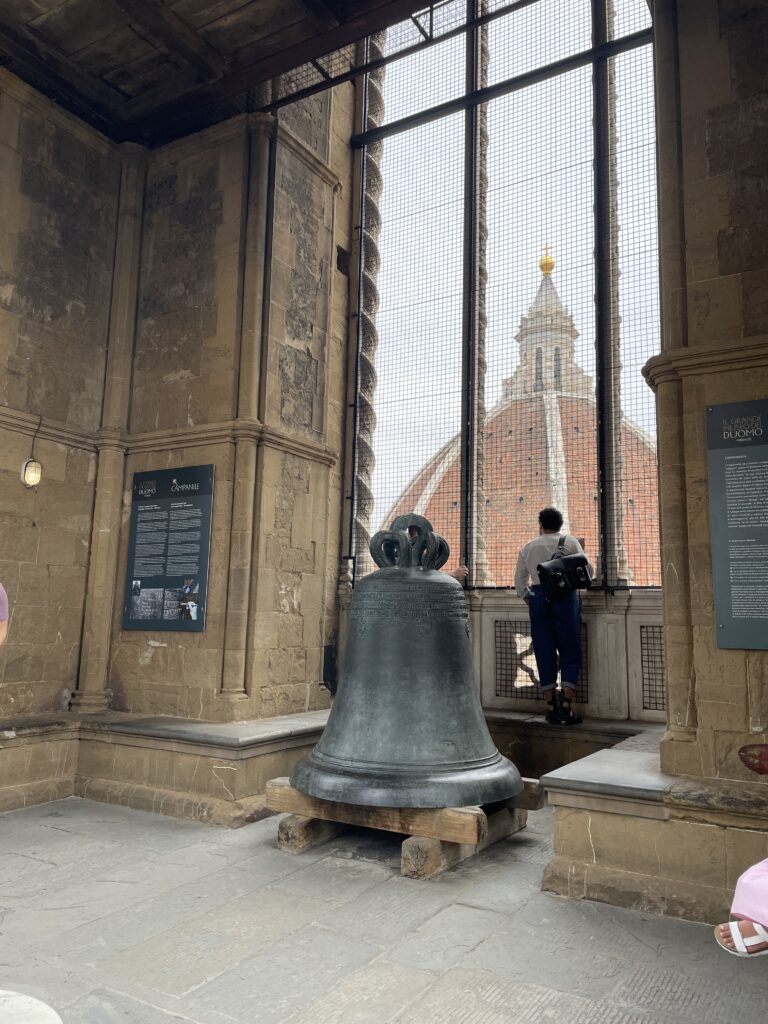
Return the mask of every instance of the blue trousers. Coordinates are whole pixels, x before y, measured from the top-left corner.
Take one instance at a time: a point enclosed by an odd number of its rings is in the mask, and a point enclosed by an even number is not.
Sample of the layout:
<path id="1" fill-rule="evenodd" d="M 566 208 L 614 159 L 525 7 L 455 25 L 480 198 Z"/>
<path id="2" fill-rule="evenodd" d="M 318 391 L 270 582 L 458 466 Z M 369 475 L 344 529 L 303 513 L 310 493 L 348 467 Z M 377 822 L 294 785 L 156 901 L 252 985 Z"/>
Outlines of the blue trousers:
<path id="1" fill-rule="evenodd" d="M 530 593 L 528 606 L 531 624 L 532 643 L 542 691 L 551 690 L 556 686 L 559 660 L 562 685 L 576 688 L 581 667 L 581 606 L 579 594 L 575 591 L 567 599 L 550 603 L 546 600 L 539 586 L 533 586 Z"/>

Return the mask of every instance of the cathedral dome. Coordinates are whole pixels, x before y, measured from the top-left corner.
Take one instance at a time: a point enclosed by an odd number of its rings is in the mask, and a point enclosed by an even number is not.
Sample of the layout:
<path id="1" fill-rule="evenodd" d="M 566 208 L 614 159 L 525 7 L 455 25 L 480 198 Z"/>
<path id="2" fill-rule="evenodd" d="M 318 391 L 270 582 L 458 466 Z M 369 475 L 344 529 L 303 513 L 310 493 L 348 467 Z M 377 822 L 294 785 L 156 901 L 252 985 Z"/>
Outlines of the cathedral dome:
<path id="1" fill-rule="evenodd" d="M 518 550 L 537 533 L 538 510 L 552 504 L 564 515 L 564 531 L 583 539 L 586 551 L 595 565 L 599 560 L 599 508 L 597 450 L 597 412 L 594 383 L 574 359 L 574 344 L 578 334 L 569 311 L 564 307 L 552 279 L 554 260 L 546 252 L 540 264 L 542 276 L 538 292 L 516 335 L 520 356 L 516 370 L 504 383 L 501 400 L 487 413 L 484 434 L 484 478 L 482 515 L 478 517 L 485 540 L 485 562 L 474 567 L 477 584 L 511 586 Z M 619 445 L 622 485 L 617 512 L 622 540 L 610 575 L 636 586 L 658 585 L 659 532 L 656 451 L 652 437 L 622 416 Z M 460 475 L 460 437 L 453 438 L 414 475 L 385 520 L 412 511 L 428 518 L 449 543 L 457 558 L 461 548 Z"/>

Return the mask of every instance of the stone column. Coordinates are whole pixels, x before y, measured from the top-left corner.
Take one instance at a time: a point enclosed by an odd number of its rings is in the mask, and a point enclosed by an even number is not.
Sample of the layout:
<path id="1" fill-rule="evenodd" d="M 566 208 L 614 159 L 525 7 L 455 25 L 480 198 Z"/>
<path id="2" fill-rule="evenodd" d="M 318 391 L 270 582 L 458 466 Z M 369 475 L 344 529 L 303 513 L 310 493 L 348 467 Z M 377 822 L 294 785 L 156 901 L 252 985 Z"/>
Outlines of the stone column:
<path id="1" fill-rule="evenodd" d="M 101 429 L 97 442 L 98 453 L 97 476 L 87 584 L 81 659 L 78 686 L 73 698 L 73 710 L 88 713 L 98 713 L 108 708 L 109 696 L 107 684 L 124 478 L 124 468 L 135 326 L 145 173 L 146 151 L 140 147 L 125 143 L 123 151 L 105 386 Z"/>
<path id="2" fill-rule="evenodd" d="M 691 601 L 688 562 L 688 521 L 684 419 L 682 383 L 674 369 L 655 375 L 652 370 L 646 373 L 656 390 L 661 548 L 667 700 L 667 732 L 661 745 L 662 767 L 664 771 L 686 774 L 700 774 L 699 756 L 696 745 L 697 723 Z M 666 362 L 663 353 L 687 345 L 685 251 L 682 197 L 683 185 L 681 119 L 679 104 L 679 65 L 675 0 L 657 0 L 653 3 L 659 202 L 659 244 L 661 279 L 662 355 L 657 361 Z"/>
<path id="3" fill-rule="evenodd" d="M 233 699 L 244 699 L 247 694 L 248 627 L 253 583 L 255 502 L 256 498 L 260 402 L 259 397 L 262 384 L 261 362 L 265 335 L 265 311 L 268 307 L 268 252 L 274 182 L 272 173 L 275 124 L 272 116 L 257 113 L 251 118 L 245 142 L 247 149 L 243 170 L 243 209 L 241 233 L 241 249 L 244 253 L 241 284 L 242 304 L 236 426 L 234 431 L 235 451 L 229 569 L 221 696 Z"/>

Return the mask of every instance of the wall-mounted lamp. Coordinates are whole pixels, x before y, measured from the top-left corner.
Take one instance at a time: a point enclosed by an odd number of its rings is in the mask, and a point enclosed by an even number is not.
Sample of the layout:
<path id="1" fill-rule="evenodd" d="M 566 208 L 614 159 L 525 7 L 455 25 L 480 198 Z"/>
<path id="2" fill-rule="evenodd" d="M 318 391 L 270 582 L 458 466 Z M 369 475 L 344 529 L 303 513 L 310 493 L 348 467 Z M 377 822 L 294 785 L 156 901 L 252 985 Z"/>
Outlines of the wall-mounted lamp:
<path id="1" fill-rule="evenodd" d="M 30 456 L 23 463 L 21 469 L 21 482 L 28 488 L 36 487 L 40 483 L 42 476 L 42 466 L 34 457 L 34 448 L 36 439 L 41 426 L 42 418 L 40 417 L 37 427 L 33 436 L 32 446 Z"/>
<path id="2" fill-rule="evenodd" d="M 40 463 L 30 457 L 22 464 L 21 473 L 21 479 L 24 485 L 29 488 L 37 486 L 40 482 L 42 475 L 42 467 Z"/>

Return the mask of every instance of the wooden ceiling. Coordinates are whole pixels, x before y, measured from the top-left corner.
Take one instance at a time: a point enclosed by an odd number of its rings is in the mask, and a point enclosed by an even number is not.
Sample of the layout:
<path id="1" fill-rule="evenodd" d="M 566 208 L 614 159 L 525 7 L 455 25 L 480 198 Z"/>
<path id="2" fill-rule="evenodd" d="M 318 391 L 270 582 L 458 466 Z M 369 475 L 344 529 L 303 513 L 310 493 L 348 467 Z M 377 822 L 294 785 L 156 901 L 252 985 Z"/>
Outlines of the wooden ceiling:
<path id="1" fill-rule="evenodd" d="M 133 141 L 156 145 L 221 120 L 242 110 L 242 93 L 259 84 L 401 20 L 426 6 L 425 0 L 1 0 L 0 5 L 0 62 L 28 83 L 117 141 Z"/>

